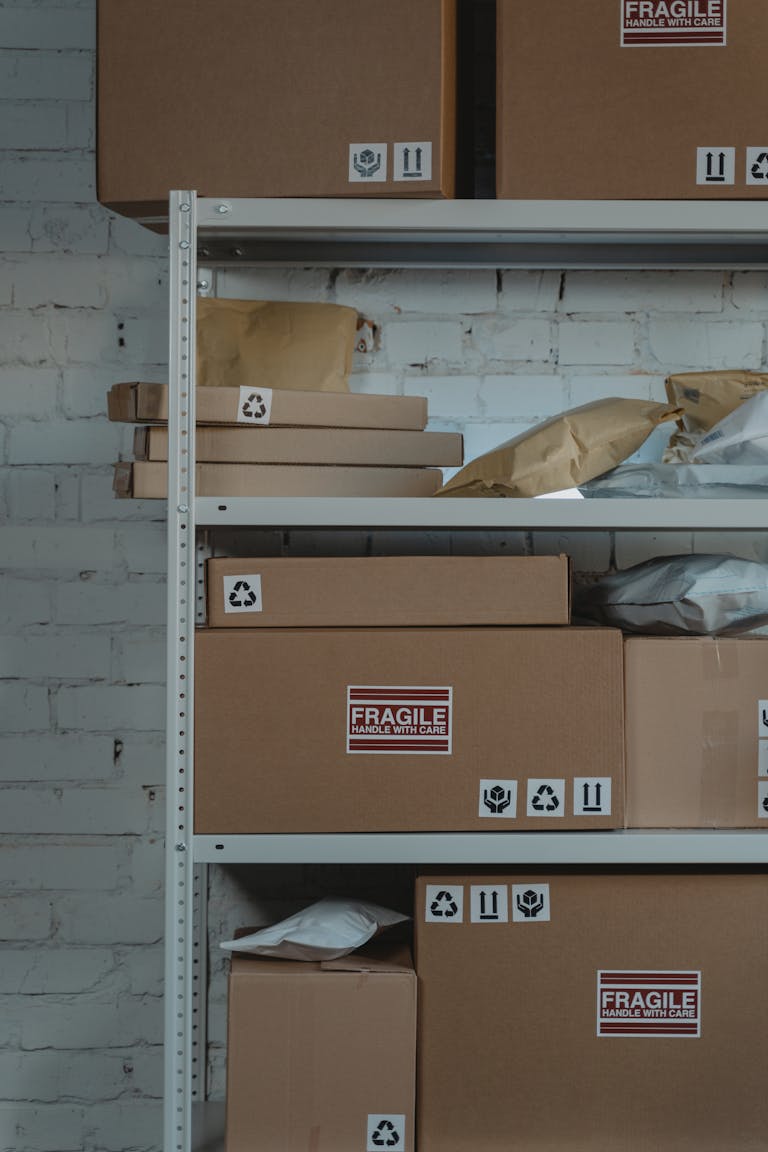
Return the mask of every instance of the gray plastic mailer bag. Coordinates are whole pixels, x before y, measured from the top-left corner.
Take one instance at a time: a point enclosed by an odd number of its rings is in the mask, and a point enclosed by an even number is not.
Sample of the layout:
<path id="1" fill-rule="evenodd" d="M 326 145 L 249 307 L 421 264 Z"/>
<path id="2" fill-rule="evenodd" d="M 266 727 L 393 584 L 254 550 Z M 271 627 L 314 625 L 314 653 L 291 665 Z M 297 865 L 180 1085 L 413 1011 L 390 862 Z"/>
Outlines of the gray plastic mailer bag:
<path id="1" fill-rule="evenodd" d="M 733 635 L 753 630 L 768 624 L 768 565 L 723 554 L 685 555 L 655 558 L 599 578 L 594 584 L 577 587 L 574 598 L 574 617 L 621 629 L 625 632 L 649 635 Z"/>

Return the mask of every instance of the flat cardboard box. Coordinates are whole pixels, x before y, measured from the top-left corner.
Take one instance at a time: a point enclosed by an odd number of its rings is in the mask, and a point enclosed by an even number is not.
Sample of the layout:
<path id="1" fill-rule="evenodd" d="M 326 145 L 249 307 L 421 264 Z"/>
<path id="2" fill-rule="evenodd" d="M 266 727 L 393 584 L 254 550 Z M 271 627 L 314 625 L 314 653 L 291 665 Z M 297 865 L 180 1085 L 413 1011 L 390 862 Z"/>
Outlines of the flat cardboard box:
<path id="1" fill-rule="evenodd" d="M 307 627 L 565 625 L 570 622 L 570 567 L 568 557 L 494 556 L 385 556 L 377 557 L 300 557 L 212 558 L 206 562 L 207 623 L 211 627 Z"/>
<path id="2" fill-rule="evenodd" d="M 625 641 L 627 827 L 638 828 L 768 828 L 768 638 L 631 637 Z"/>
<path id="3" fill-rule="evenodd" d="M 416 979 L 407 949 L 370 946 L 343 959 L 321 963 L 257 958 L 234 953 L 229 978 L 227 1061 L 226 1152 L 253 1152 L 257 1149 L 305 1152 L 309 1149 L 357 1152 L 398 1139 L 391 1147 L 413 1150 L 415 1097 Z"/>
<path id="4" fill-rule="evenodd" d="M 768 1114 L 768 1097 L 760 1088 L 768 1021 L 768 1001 L 765 995 L 765 957 L 768 951 L 768 885 L 765 874 L 577 874 L 535 870 L 501 875 L 428 875 L 417 880 L 415 915 L 416 965 L 419 978 L 418 1104 L 418 1152 L 464 1152 L 468 1149 L 555 1152 L 757 1152 L 764 1145 Z"/>
<path id="5" fill-rule="evenodd" d="M 409 831 L 494 831 L 623 828 L 622 634 L 609 628 L 470 628 L 202 629 L 197 632 L 195 668 L 195 832 L 208 834 Z"/>
<path id="6" fill-rule="evenodd" d="M 246 497 L 326 497 L 349 496 L 372 497 L 431 497 L 442 483 L 442 474 L 439 469 L 415 468 L 248 464 L 198 463 L 196 467 L 196 495 L 227 498 Z M 167 463 L 152 461 L 120 462 L 115 465 L 113 488 L 117 497 L 146 499 L 167 497 Z"/>
<path id="7" fill-rule="evenodd" d="M 427 401 L 425 397 L 376 395 L 372 394 L 293 391 L 257 388 L 245 389 L 218 387 L 197 387 L 196 392 L 196 419 L 198 424 L 241 424 L 245 426 L 286 426 L 424 430 L 427 423 Z M 163 424 L 168 422 L 168 386 L 160 383 L 122 382 L 112 386 L 108 393 L 109 420 L 133 423 Z"/>
<path id="8" fill-rule="evenodd" d="M 764 46 L 768 37 L 768 6 L 761 0 L 660 0 L 499 0 L 497 50 L 497 196 L 515 199 L 763 199 L 768 193 L 768 147 L 763 109 Z"/>
<path id="9" fill-rule="evenodd" d="M 164 0 L 100 0 L 98 7 L 98 199 L 105 205 L 130 216 L 166 212 L 169 189 L 191 188 L 208 197 L 437 197 L 453 195 L 455 115 L 455 0 L 327 0 L 316 6 L 301 0 L 229 0 L 224 8 L 213 0 Z"/>
<path id="10" fill-rule="evenodd" d="M 202 462 L 282 464 L 349 465 L 391 467 L 455 466 L 463 464 L 463 436 L 457 433 L 356 429 L 299 428 L 218 428 L 197 426 L 196 457 Z M 160 427 L 139 427 L 134 433 L 134 455 L 136 459 L 168 461 L 168 429 Z"/>

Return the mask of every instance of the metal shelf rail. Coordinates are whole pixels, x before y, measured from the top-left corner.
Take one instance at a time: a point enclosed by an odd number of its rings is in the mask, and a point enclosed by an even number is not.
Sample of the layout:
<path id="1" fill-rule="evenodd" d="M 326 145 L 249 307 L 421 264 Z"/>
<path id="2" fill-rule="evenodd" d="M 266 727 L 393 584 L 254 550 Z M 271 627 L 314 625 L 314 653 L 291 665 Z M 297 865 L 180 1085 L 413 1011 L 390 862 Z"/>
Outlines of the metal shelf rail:
<path id="1" fill-rule="evenodd" d="M 768 842 L 761 831 L 400 834 L 308 836 L 194 836 L 192 818 L 194 789 L 193 710 L 196 526 L 368 527 L 438 528 L 766 530 L 763 501 L 659 500 L 338 499 L 334 500 L 195 498 L 195 309 L 198 254 L 208 263 L 250 262 L 435 267 L 768 267 L 768 203 L 659 202 L 263 201 L 197 199 L 193 192 L 171 192 L 169 207 L 170 269 L 166 897 L 164 1149 L 168 1152 L 220 1148 L 221 1110 L 203 1106 L 204 1012 L 197 1009 L 205 986 L 204 959 L 196 917 L 204 915 L 205 895 L 200 870 L 212 862 L 331 862 L 649 864 L 767 864 Z M 193 1132 L 193 1101 L 200 1115 L 215 1116 L 215 1124 Z"/>

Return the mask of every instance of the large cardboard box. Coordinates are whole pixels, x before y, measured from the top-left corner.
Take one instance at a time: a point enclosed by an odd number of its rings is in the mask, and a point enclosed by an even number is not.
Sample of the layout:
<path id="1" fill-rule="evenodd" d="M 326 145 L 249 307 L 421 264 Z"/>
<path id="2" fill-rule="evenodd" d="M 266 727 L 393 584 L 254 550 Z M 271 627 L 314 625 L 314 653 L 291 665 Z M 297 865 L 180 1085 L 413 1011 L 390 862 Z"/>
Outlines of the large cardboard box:
<path id="1" fill-rule="evenodd" d="M 612 828 L 623 827 L 622 634 L 609 628 L 488 628 L 210 629 L 197 631 L 195 664 L 195 832 L 208 834 L 335 832 Z"/>
<path id="2" fill-rule="evenodd" d="M 223 6 L 213 0 L 119 0 L 100 0 L 98 7 L 98 198 L 109 207 L 132 216 L 166 211 L 169 189 L 191 188 L 208 197 L 451 196 L 453 190 L 455 103 L 455 0 L 326 0 L 320 5 L 301 0 L 230 0 Z"/>
<path id="3" fill-rule="evenodd" d="M 628 828 L 768 827 L 768 638 L 631 637 L 625 643 L 627 824 Z"/>
<path id="4" fill-rule="evenodd" d="M 255 388 L 197 387 L 196 392 L 196 419 L 199 424 L 241 424 L 245 426 L 283 426 L 423 430 L 427 422 L 427 401 L 425 397 L 377 395 L 373 394 L 293 391 Z M 109 420 L 133 423 L 163 424 L 168 422 L 168 387 L 162 383 L 122 382 L 112 386 L 107 394 Z"/>
<path id="5" fill-rule="evenodd" d="M 418 879 L 415 910 L 416 964 L 419 979 L 418 1152 L 489 1152 L 493 1150 L 567 1152 L 757 1152 L 764 1145 L 768 1114 L 768 1096 L 760 1089 L 768 1015 L 764 960 L 768 951 L 768 880 L 764 874 L 566 874 L 534 871 L 507 875 L 430 875 Z"/>
<path id="6" fill-rule="evenodd" d="M 349 496 L 372 497 L 431 497 L 443 482 L 440 469 L 354 466 L 196 463 L 196 496 L 209 497 L 326 497 Z M 121 461 L 114 466 L 113 487 L 116 496 L 146 499 L 167 497 L 167 463 L 159 461 Z"/>
<path id="7" fill-rule="evenodd" d="M 226 1152 L 254 1152 L 259 1149 L 287 1152 L 354 1152 L 391 1147 L 413 1152 L 416 1020 L 416 979 L 407 949 L 370 946 L 339 960 L 319 963 L 264 959 L 233 954 L 229 982 L 227 1062 Z"/>
<path id="8" fill-rule="evenodd" d="M 304 557 L 212 558 L 206 564 L 207 622 L 210 627 L 329 627 L 503 625 L 565 625 L 570 621 L 570 567 L 568 557 L 462 556 L 383 556 L 379 557 Z"/>
<path id="9" fill-rule="evenodd" d="M 497 193 L 500 198 L 567 199 L 637 199 L 762 198 L 768 194 L 768 146 L 763 109 L 762 65 L 768 30 L 768 6 L 761 0 L 530 0 L 498 0 L 497 137 Z"/>
<path id="10" fill-rule="evenodd" d="M 356 429 L 306 428 L 220 428 L 198 426 L 196 438 L 196 459 L 206 462 L 380 466 L 412 467 L 461 465 L 463 461 L 463 439 L 460 433 Z M 168 460 L 168 431 L 165 427 L 138 427 L 134 434 L 134 457 L 141 460 Z"/>

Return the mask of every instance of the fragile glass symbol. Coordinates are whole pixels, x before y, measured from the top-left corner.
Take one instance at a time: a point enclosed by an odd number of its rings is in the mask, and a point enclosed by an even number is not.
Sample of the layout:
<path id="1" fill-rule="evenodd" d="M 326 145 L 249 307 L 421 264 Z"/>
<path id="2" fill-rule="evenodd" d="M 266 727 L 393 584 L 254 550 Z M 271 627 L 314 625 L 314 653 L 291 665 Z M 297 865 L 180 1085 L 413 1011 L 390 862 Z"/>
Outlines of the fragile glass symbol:
<path id="1" fill-rule="evenodd" d="M 356 152 L 353 156 L 353 166 L 356 172 L 364 179 L 370 178 L 381 168 L 381 153 L 375 153 L 370 149 L 365 149 L 358 155 Z"/>
<path id="2" fill-rule="evenodd" d="M 483 798 L 484 806 L 493 814 L 500 814 L 510 807 L 512 800 L 512 794 L 510 789 L 504 789 L 501 785 L 497 785 L 484 789 Z"/>
<path id="3" fill-rule="evenodd" d="M 528 889 L 522 894 L 517 896 L 516 902 L 518 910 L 522 913 L 525 918 L 536 918 L 543 910 L 545 905 L 543 894 L 532 889 Z"/>

